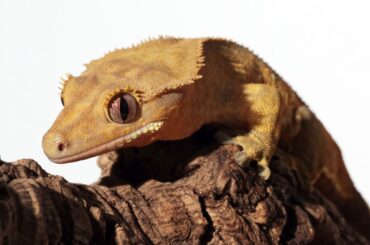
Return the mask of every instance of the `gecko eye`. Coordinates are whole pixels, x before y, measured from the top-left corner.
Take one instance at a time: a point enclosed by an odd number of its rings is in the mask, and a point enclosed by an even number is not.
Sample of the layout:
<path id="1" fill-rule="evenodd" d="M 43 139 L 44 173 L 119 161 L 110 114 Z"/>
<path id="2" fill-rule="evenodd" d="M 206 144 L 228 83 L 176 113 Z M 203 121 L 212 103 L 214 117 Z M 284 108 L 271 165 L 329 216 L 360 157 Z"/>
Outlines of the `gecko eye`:
<path id="1" fill-rule="evenodd" d="M 137 103 L 134 97 L 130 95 L 125 93 L 126 94 L 120 94 L 112 98 L 111 102 L 109 104 L 109 115 L 111 119 L 115 122 L 120 123 L 126 123 L 130 121 L 136 116 L 137 110 Z"/>

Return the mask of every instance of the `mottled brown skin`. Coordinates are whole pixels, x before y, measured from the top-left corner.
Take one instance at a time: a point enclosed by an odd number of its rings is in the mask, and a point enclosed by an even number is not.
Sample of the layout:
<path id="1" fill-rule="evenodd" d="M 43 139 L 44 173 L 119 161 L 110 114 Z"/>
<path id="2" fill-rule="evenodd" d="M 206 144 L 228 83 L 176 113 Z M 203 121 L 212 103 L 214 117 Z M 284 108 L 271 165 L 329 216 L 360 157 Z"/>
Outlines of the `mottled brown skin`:
<path id="1" fill-rule="evenodd" d="M 44 136 L 43 147 L 46 154 L 52 161 L 60 163 L 80 160 L 124 147 L 143 146 L 158 140 L 178 140 L 189 136 L 205 124 L 215 123 L 224 127 L 217 137 L 225 143 L 235 143 L 243 147 L 243 152 L 234 156 L 241 165 L 256 160 L 262 168 L 261 176 L 267 179 L 270 174 L 268 164 L 274 154 L 279 155 L 279 150 L 285 151 L 294 157 L 288 160 L 299 170 L 307 175 L 314 185 L 324 175 L 334 187 L 336 195 L 343 204 L 358 194 L 355 189 L 346 170 L 338 147 L 320 122 L 295 93 L 271 68 L 249 50 L 233 42 L 221 39 L 188 39 L 160 38 L 145 42 L 132 48 L 116 50 L 97 60 L 91 62 L 80 76 L 76 77 L 69 76 L 62 91 L 62 97 L 64 108 L 51 128 Z M 137 99 L 140 111 L 133 121 L 125 124 L 119 124 L 112 121 L 107 114 L 108 104 L 112 97 L 120 93 L 129 93 Z M 295 166 L 295 157 L 308 164 Z M 139 129 L 154 124 L 148 133 Z M 227 129 L 231 129 L 238 133 L 231 138 Z"/>

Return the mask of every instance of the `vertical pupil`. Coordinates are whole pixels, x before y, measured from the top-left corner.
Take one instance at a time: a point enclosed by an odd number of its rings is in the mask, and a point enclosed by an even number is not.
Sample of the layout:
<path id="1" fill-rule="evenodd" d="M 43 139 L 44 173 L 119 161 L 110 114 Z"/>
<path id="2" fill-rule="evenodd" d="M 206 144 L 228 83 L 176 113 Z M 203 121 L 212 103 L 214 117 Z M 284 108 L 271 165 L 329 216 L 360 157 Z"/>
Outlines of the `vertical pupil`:
<path id="1" fill-rule="evenodd" d="M 120 99 L 120 112 L 122 120 L 125 121 L 127 118 L 129 113 L 129 109 L 128 104 L 123 96 L 121 96 Z"/>

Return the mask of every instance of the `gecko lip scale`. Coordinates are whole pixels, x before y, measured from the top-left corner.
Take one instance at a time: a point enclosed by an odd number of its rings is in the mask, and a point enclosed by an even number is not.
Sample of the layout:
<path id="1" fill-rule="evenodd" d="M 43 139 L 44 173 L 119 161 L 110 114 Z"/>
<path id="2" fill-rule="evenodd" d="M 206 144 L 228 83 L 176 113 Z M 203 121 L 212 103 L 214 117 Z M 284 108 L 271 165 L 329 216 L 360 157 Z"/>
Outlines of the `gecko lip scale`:
<path id="1" fill-rule="evenodd" d="M 159 130 L 162 126 L 164 122 L 152 122 L 137 130 L 131 133 L 119 138 L 103 144 L 88 150 L 69 156 L 58 158 L 48 158 L 52 161 L 56 163 L 63 163 L 72 162 L 85 159 L 111 151 L 119 147 L 123 147 L 124 145 L 129 143 L 136 139 L 142 135 L 150 133 L 150 134 L 154 133 Z"/>

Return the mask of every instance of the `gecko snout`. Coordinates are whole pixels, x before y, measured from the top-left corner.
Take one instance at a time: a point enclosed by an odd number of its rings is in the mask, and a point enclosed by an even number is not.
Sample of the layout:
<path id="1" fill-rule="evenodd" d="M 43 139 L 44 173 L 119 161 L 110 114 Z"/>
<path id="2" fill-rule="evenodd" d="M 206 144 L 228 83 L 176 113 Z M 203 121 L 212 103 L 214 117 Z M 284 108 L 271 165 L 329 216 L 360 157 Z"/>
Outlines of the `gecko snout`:
<path id="1" fill-rule="evenodd" d="M 45 153 L 48 157 L 51 160 L 60 158 L 64 156 L 67 146 L 67 142 L 65 138 L 62 134 L 50 132 L 48 132 L 44 135 L 42 143 L 43 149 Z"/>

